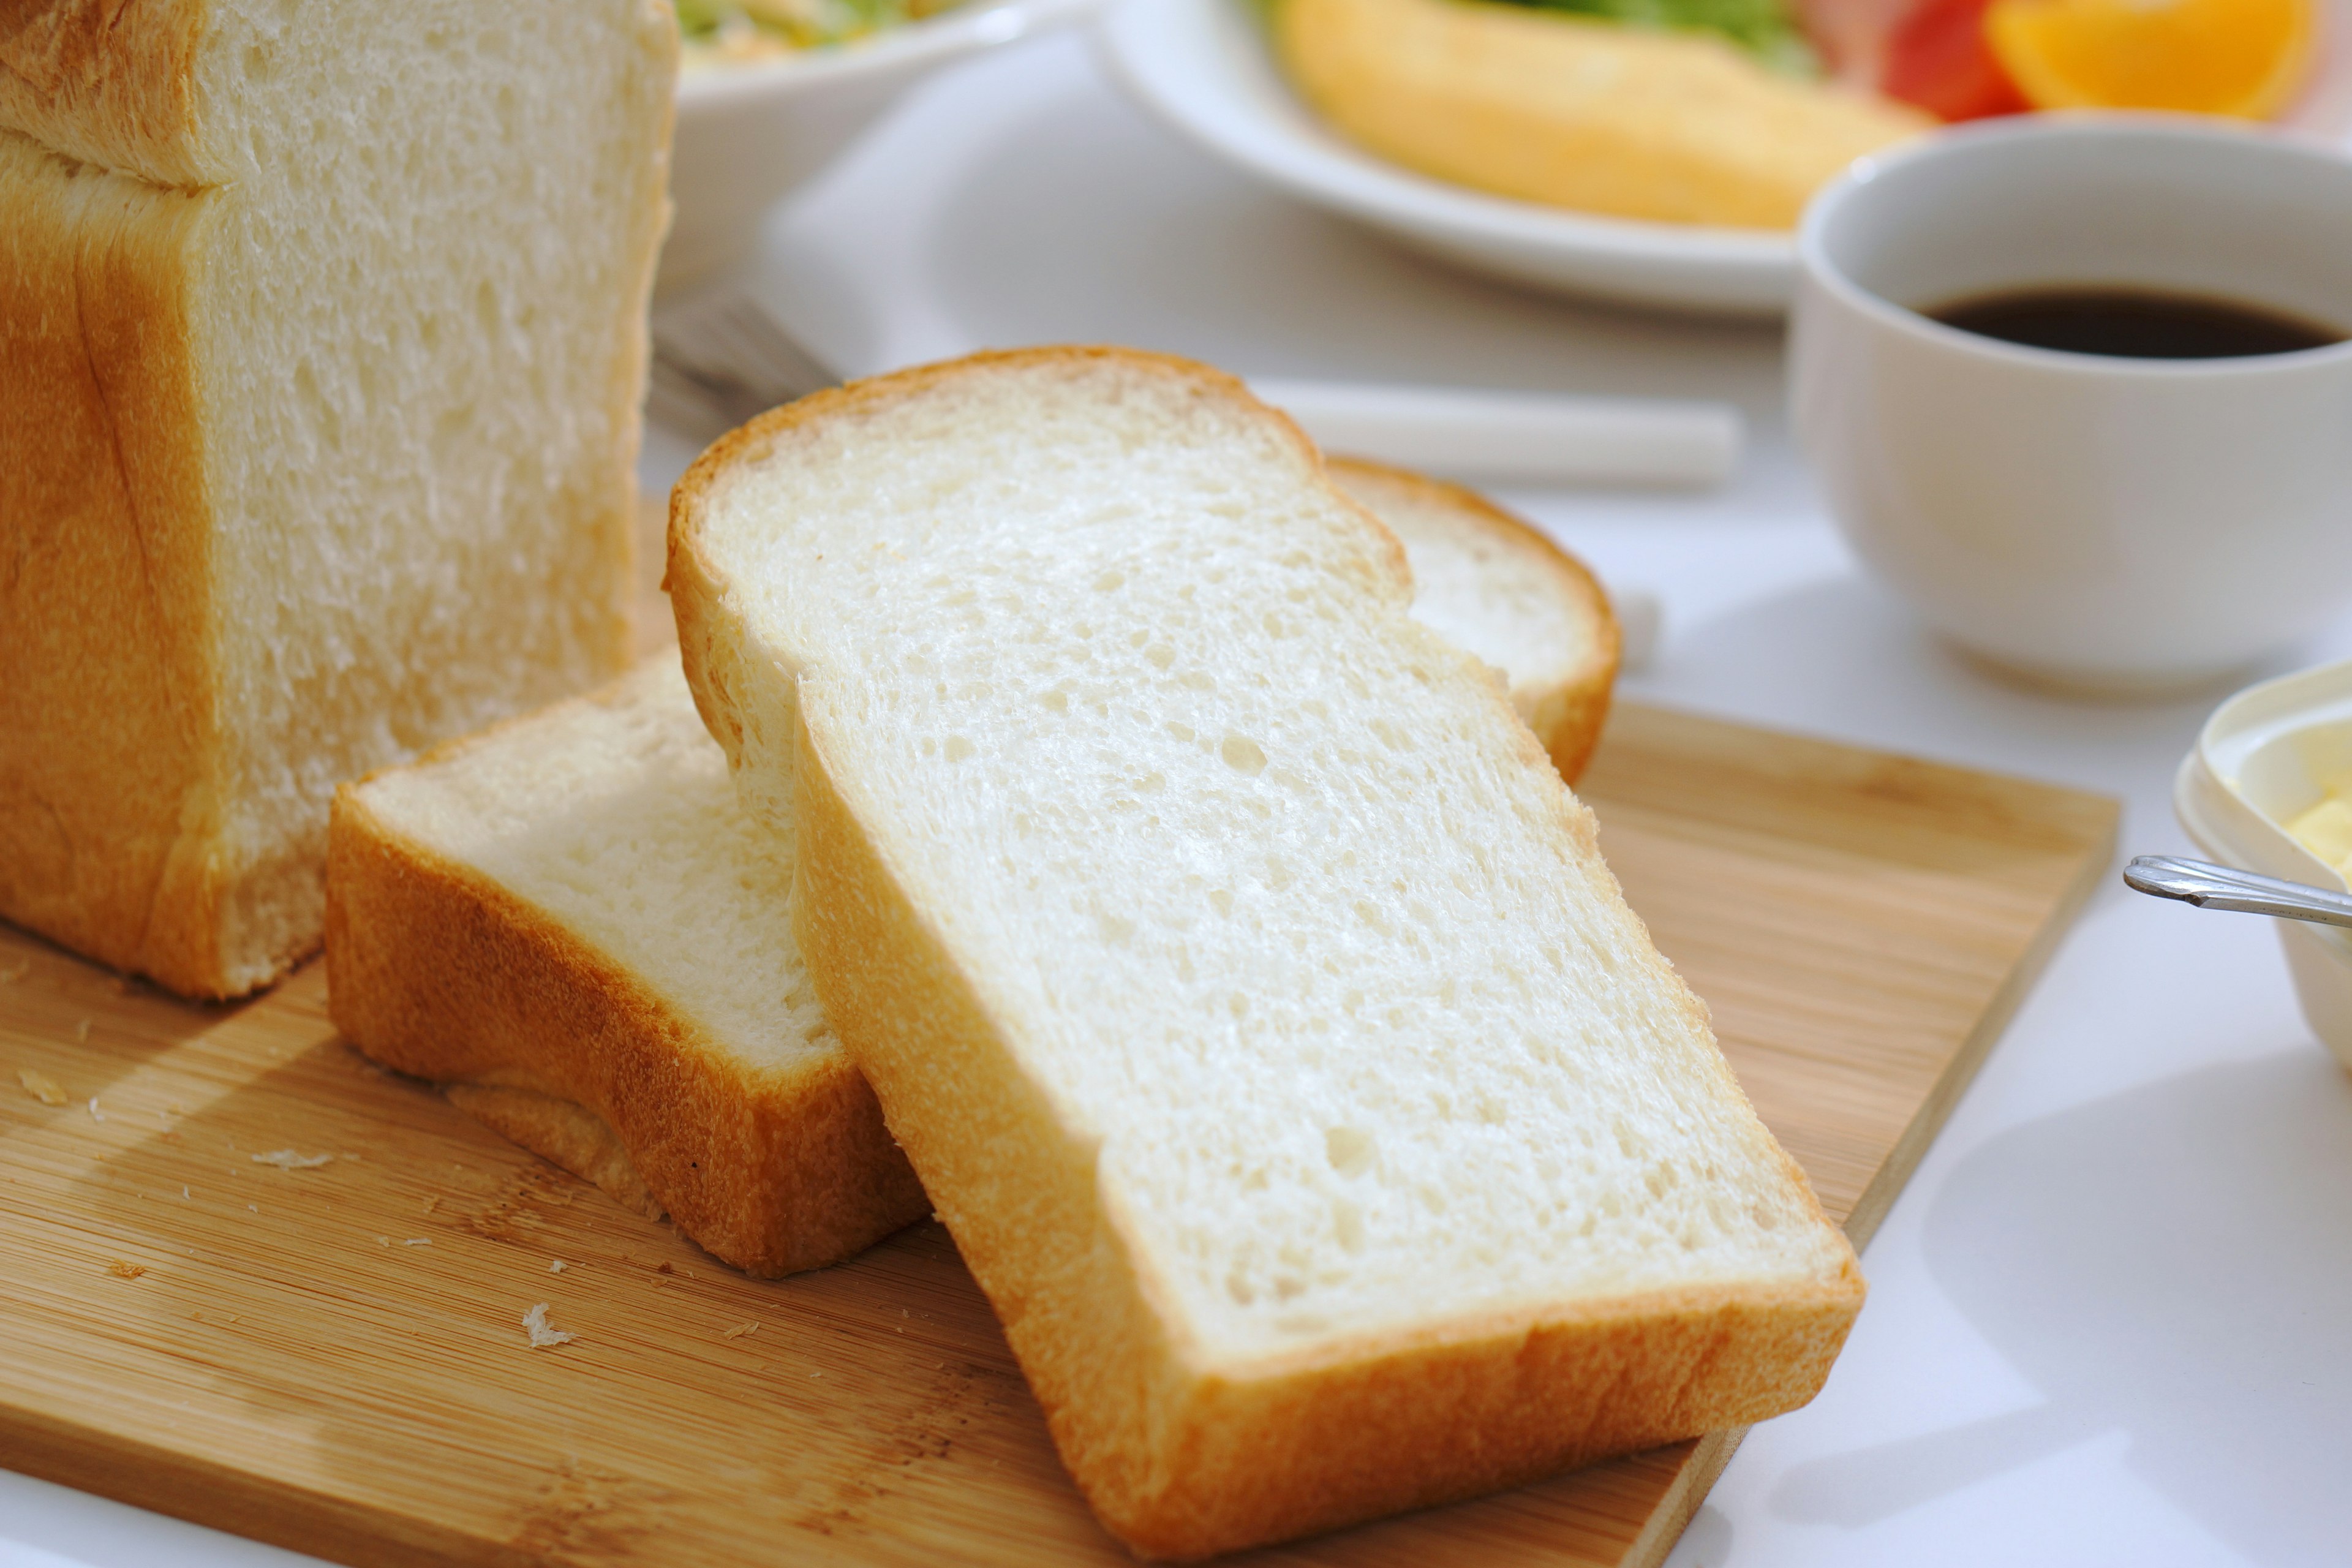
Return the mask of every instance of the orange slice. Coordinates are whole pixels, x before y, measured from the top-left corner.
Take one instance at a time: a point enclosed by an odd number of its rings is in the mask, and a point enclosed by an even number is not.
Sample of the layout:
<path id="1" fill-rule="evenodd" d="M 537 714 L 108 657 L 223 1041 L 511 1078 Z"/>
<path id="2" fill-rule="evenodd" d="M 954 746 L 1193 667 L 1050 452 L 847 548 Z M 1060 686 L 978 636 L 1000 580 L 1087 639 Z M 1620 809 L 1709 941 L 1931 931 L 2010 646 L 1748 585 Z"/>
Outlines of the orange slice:
<path id="1" fill-rule="evenodd" d="M 1993 0 L 1985 16 L 1986 36 L 1997 58 L 2029 101 L 2039 109 L 2098 108 L 2168 110 L 2261 119 L 2281 109 L 2300 87 L 2310 65 L 2316 26 L 2314 0 Z"/>

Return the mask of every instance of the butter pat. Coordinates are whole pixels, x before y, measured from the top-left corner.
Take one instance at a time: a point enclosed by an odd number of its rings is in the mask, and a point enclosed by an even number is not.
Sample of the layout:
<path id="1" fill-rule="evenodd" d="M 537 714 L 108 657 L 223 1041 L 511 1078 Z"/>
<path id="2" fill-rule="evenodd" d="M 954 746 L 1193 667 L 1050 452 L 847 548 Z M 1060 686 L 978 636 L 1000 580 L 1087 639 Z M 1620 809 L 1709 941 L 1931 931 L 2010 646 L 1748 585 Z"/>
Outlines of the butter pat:
<path id="1" fill-rule="evenodd" d="M 1339 131 L 1375 153 L 1443 179 L 1562 207 L 1635 218 L 1771 229 L 1791 228 L 1811 193 L 1857 157 L 1930 126 L 1924 114 L 1887 100 L 1775 75 L 1719 38 L 1464 0 L 1278 0 L 1275 19 L 1277 52 L 1296 88 Z"/>
<path id="2" fill-rule="evenodd" d="M 2352 883 L 2352 776 L 2336 781 L 2330 787 L 2326 797 L 2284 824 L 2291 835 L 2306 849 Z"/>

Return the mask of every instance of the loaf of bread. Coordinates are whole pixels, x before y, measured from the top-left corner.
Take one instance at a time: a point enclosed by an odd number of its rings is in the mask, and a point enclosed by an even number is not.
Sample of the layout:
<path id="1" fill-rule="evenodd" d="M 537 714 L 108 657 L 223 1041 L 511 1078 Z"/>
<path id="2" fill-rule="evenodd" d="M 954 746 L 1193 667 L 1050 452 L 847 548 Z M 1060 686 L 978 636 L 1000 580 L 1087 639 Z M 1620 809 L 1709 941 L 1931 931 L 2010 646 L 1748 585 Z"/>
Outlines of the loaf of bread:
<path id="1" fill-rule="evenodd" d="M 1397 541 L 1331 485 L 1306 438 L 1228 378 L 1181 362 L 1109 350 L 989 355 L 851 385 L 768 414 L 710 448 L 675 491 L 668 573 L 689 683 L 755 819 L 795 846 L 792 925 L 828 1015 L 1004 1326 L 1068 1467 L 1105 1525 L 1145 1554 L 1194 1557 L 1510 1484 L 1570 1465 L 1776 1414 L 1818 1390 L 1864 1294 L 1852 1252 L 1737 1089 L 1696 1001 L 1652 946 L 1599 856 L 1594 827 L 1486 668 L 1410 618 L 1411 584 Z"/>
<path id="2" fill-rule="evenodd" d="M 473 0 L 34 0 L 0 26 L 0 914 L 91 956 L 192 994 L 231 996 L 268 982 L 320 940 L 328 800 L 337 782 L 616 673 L 625 662 L 630 525 L 647 293 L 661 231 L 677 37 L 667 5 L 646 0 L 486 7 Z"/>
<path id="3" fill-rule="evenodd" d="M 702 728 L 673 650 L 657 655 L 597 695 L 571 700 L 338 790 L 329 839 L 330 1010 L 346 1039 L 384 1064 L 441 1082 L 454 1104 L 650 1218 L 667 1215 L 715 1257 L 760 1276 L 835 1262 L 929 1208 L 919 1187 L 827 1026 L 777 907 L 790 893 L 789 843 L 753 830 L 729 783 L 724 754 Z M 1580 564 L 1471 492 L 1398 470 L 1344 465 L 1370 504 L 1409 509 L 1417 614 L 1506 669 L 1517 702 L 1592 718 L 1607 701 L 1607 669 L 1593 691 L 1594 651 L 1613 643 L 1613 622 Z"/>

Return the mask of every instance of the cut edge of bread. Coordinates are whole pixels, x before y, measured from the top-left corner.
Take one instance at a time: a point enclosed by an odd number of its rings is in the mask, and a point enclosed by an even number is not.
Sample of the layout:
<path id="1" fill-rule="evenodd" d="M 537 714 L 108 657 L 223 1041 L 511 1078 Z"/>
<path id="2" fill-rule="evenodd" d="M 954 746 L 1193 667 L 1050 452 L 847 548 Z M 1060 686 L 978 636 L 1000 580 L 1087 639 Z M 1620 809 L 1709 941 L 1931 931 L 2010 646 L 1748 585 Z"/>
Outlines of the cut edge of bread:
<path id="1" fill-rule="evenodd" d="M 763 672 L 723 624 L 730 588 L 701 548 L 706 509 L 732 465 L 757 461 L 793 427 L 920 392 L 937 381 L 993 365 L 1117 359 L 1124 368 L 1190 380 L 1201 396 L 1239 398 L 1286 434 L 1305 470 L 1321 477 L 1323 459 L 1297 426 L 1231 378 L 1173 357 L 1097 347 L 984 353 L 833 389 L 762 416 L 709 447 L 674 489 L 667 574 L 687 670 L 706 724 L 740 764 L 745 733 L 736 705 L 782 681 L 796 836 L 793 927 L 837 1033 L 875 1086 L 900 1141 L 1004 1325 L 1070 1471 L 1106 1525 L 1144 1555 L 1194 1558 L 1509 1486 L 1576 1464 L 1751 1421 L 1800 1405 L 1820 1390 L 1865 1290 L 1850 1247 L 1819 1277 L 1765 1287 L 1728 1285 L 1511 1304 L 1415 1328 L 1375 1330 L 1244 1363 L 1218 1364 L 1169 1333 L 1171 1290 L 1097 1179 L 1091 1142 L 1059 1119 L 934 926 L 914 905 L 842 790 L 782 668 Z M 1778 1167 L 1822 1228 L 1834 1237 L 1801 1169 L 1774 1143 Z M 1607 1392 L 1565 1414 L 1558 1392 L 1571 1385 Z M 966 1209 L 958 1199 L 979 1184 L 993 1186 L 993 1200 Z M 1382 527 L 1402 576 L 1402 545 Z"/>

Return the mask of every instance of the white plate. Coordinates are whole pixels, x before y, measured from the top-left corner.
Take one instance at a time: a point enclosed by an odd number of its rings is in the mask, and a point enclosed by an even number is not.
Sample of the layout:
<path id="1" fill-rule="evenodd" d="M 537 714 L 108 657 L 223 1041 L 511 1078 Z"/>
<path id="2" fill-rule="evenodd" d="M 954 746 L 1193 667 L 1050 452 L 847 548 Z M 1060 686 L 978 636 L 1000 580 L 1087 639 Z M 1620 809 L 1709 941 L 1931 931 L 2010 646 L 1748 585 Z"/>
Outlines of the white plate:
<path id="1" fill-rule="evenodd" d="M 1662 224 L 1577 214 L 1472 190 L 1414 174 L 1360 151 L 1327 128 L 1290 94 L 1264 46 L 1256 25 L 1234 0 L 1120 0 L 1105 17 L 1101 37 L 1111 74 L 1149 110 L 1213 153 L 1313 204 L 1366 223 L 1415 247 L 1476 268 L 1560 291 L 1708 312 L 1768 315 L 1783 310 L 1794 289 L 1793 238 L 1780 232 Z"/>
<path id="2" fill-rule="evenodd" d="M 1712 313 L 1777 315 L 1791 298 L 1795 276 L 1793 237 L 1780 232 L 1685 226 L 1580 215 L 1452 185 L 1377 159 L 1330 132 L 1292 95 L 1270 59 L 1256 25 L 1236 0 L 1118 0 L 1105 18 L 1101 36 L 1110 73 L 1148 110 L 1208 151 L 1307 202 L 1362 222 L 1411 246 L 1475 268 L 1564 292 Z M 2332 0 L 2329 58 L 2319 82 L 2290 123 L 2338 140 L 2352 101 L 2352 75 L 2345 57 L 2352 37 L 2352 0 Z"/>

